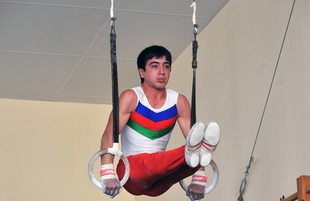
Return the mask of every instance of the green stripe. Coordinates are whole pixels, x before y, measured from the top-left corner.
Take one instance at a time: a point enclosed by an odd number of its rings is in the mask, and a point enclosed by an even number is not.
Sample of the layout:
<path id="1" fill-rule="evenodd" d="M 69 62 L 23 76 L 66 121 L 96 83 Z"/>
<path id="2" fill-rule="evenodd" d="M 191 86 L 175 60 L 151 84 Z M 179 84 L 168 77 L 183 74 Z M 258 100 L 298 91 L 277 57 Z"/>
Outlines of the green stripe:
<path id="1" fill-rule="evenodd" d="M 172 126 L 168 128 L 158 130 L 154 131 L 151 130 L 138 124 L 130 118 L 127 124 L 129 126 L 134 130 L 144 136 L 152 140 L 157 139 L 167 134 L 174 128 L 175 124 L 175 122 L 173 126 Z"/>

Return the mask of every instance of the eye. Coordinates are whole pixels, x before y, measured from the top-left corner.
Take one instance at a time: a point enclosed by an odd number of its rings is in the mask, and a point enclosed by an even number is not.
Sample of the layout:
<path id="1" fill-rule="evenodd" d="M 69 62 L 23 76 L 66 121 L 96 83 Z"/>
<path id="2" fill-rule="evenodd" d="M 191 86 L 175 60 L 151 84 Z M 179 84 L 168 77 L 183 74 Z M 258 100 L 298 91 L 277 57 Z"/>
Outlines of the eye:
<path id="1" fill-rule="evenodd" d="M 153 65 L 150 67 L 155 68 L 159 67 L 157 66 L 159 65 Z"/>
<path id="2" fill-rule="evenodd" d="M 170 69 L 170 64 L 169 66 L 168 64 L 164 66 L 166 69 Z"/>

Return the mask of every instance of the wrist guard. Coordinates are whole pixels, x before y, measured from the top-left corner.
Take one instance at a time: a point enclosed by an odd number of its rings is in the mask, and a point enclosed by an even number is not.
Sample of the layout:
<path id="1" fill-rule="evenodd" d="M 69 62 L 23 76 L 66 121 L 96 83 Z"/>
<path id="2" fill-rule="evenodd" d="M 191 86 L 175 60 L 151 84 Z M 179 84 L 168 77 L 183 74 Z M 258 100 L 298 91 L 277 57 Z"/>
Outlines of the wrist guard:
<path id="1" fill-rule="evenodd" d="M 200 185 L 207 186 L 207 177 L 205 176 L 205 172 L 203 171 L 197 171 L 192 177 L 192 184 L 196 184 Z"/>
<path id="2" fill-rule="evenodd" d="M 101 179 L 101 181 L 107 179 L 109 179 L 116 178 L 115 173 L 114 167 L 113 164 L 105 164 L 107 165 L 103 165 L 102 164 L 100 173 Z"/>

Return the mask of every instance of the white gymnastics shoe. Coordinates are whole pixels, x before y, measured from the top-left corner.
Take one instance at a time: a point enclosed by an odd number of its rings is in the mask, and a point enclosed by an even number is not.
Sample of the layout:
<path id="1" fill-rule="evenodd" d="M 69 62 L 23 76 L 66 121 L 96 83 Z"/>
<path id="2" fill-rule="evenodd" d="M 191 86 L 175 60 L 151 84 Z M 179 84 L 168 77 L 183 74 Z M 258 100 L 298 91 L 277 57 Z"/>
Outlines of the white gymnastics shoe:
<path id="1" fill-rule="evenodd" d="M 210 163 L 212 158 L 212 154 L 215 150 L 218 143 L 219 143 L 220 137 L 220 130 L 219 125 L 215 122 L 209 122 L 204 131 L 204 135 L 200 151 L 200 162 L 199 162 L 201 167 L 206 167 Z"/>
<path id="2" fill-rule="evenodd" d="M 193 168 L 197 167 L 199 163 L 200 159 L 199 158 L 201 143 L 204 137 L 204 124 L 200 122 L 196 122 L 192 127 L 189 132 L 186 138 L 185 151 L 185 160 L 188 165 L 189 166 Z"/>

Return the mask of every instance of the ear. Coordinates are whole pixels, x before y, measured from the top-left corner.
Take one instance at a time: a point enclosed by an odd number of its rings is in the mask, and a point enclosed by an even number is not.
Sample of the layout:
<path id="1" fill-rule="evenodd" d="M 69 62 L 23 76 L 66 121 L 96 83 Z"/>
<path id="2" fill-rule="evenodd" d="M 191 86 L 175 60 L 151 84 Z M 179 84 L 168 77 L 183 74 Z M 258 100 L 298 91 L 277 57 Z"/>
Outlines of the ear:
<path id="1" fill-rule="evenodd" d="M 144 73 L 145 71 L 141 68 L 137 69 L 139 70 L 140 77 L 143 78 L 144 78 Z"/>

